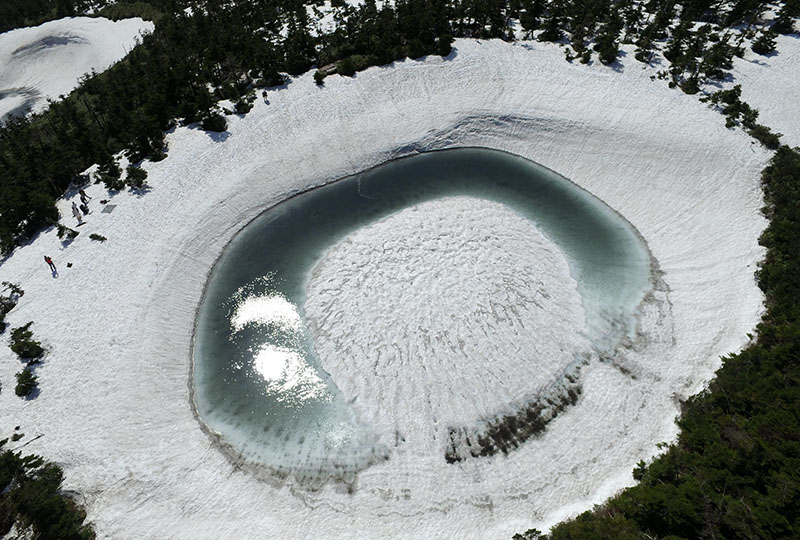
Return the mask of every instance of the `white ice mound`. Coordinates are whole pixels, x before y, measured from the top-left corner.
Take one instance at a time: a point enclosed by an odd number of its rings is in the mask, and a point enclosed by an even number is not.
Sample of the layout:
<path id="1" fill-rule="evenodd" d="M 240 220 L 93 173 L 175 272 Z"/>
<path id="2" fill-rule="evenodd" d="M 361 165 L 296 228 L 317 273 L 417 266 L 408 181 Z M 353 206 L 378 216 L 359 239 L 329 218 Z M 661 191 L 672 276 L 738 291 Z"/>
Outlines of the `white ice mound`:
<path id="1" fill-rule="evenodd" d="M 387 443 L 400 435 L 406 444 L 442 455 L 448 427 L 485 421 L 507 410 L 510 404 L 531 399 L 558 381 L 577 355 L 591 347 L 584 335 L 585 317 L 577 285 L 560 250 L 537 230 L 535 224 L 498 203 L 467 197 L 448 197 L 413 206 L 354 232 L 329 250 L 315 267 L 308 286 L 305 314 L 321 363 L 348 400 L 352 400 L 361 419 L 377 429 Z"/>
<path id="2" fill-rule="evenodd" d="M 135 45 L 142 32 L 151 32 L 154 27 L 153 23 L 137 18 L 114 21 L 102 18 L 79 17 L 51 21 L 36 27 L 23 28 L 0 34 L 0 124 L 8 114 L 21 115 L 31 110 L 40 111 L 47 107 L 47 99 L 56 99 L 63 94 L 67 94 L 78 86 L 80 78 L 93 69 L 101 72 L 126 55 Z"/>

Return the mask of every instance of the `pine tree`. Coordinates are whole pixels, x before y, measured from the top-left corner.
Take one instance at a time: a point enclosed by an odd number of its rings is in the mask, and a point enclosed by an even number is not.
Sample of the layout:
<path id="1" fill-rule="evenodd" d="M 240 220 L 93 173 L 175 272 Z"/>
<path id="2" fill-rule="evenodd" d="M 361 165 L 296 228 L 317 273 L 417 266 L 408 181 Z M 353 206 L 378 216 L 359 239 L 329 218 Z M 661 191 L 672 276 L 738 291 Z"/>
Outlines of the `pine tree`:
<path id="1" fill-rule="evenodd" d="M 766 55 L 774 51 L 776 46 L 776 41 L 775 37 L 777 36 L 776 32 L 770 30 L 762 29 L 757 39 L 753 43 L 751 47 L 754 52 L 761 55 Z"/>

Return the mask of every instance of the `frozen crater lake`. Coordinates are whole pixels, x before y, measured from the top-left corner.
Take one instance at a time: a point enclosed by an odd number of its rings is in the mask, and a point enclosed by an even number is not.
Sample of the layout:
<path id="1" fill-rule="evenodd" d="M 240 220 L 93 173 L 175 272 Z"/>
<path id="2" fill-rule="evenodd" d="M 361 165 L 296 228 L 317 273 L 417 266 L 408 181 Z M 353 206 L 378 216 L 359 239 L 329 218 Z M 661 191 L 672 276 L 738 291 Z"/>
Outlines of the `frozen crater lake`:
<path id="1" fill-rule="evenodd" d="M 641 313 L 650 310 L 661 323 L 668 313 L 651 301 L 657 275 L 646 245 L 632 226 L 604 203 L 559 175 L 522 158 L 492 150 L 467 148 L 434 152 L 398 160 L 293 197 L 265 211 L 236 236 L 212 270 L 197 320 L 192 387 L 197 416 L 231 458 L 314 487 L 332 479 L 351 483 L 369 466 L 400 467 L 405 478 L 413 468 L 462 470 L 509 457 L 534 439 L 546 439 L 551 421 L 604 414 L 595 408 L 583 410 L 583 371 L 599 365 L 634 381 L 643 368 L 628 352 L 648 347 L 640 327 Z"/>

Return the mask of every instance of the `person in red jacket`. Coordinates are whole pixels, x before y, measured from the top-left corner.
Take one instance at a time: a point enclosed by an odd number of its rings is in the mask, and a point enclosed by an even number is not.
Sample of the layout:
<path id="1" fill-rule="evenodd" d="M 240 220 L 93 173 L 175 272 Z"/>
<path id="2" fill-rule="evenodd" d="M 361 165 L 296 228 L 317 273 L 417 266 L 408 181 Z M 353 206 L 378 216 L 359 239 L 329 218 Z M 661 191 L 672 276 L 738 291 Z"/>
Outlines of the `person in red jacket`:
<path id="1" fill-rule="evenodd" d="M 57 270 L 55 265 L 52 259 L 49 257 L 45 255 L 44 258 L 45 262 L 47 263 L 50 268 L 52 272 L 56 272 Z"/>

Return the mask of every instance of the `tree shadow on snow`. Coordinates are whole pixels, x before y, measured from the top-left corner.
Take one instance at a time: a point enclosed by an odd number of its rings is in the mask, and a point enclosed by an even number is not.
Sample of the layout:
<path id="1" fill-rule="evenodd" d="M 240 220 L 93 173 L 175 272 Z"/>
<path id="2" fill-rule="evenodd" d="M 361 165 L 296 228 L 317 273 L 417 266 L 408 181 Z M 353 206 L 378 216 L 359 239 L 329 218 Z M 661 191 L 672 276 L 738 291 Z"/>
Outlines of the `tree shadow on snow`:
<path id="1" fill-rule="evenodd" d="M 18 238 L 14 248 L 9 254 L 0 257 L 0 268 L 8 260 L 9 260 L 15 251 L 20 248 L 33 244 L 38 239 L 41 234 L 51 232 L 57 226 L 53 225 L 50 225 L 37 231 L 31 235 Z"/>
<path id="2" fill-rule="evenodd" d="M 230 136 L 230 132 L 226 131 L 223 132 L 205 131 L 206 135 L 213 141 L 216 143 L 221 143 L 226 141 Z"/>
<path id="3" fill-rule="evenodd" d="M 616 58 L 613 62 L 608 65 L 611 69 L 618 73 L 624 73 L 625 67 L 623 63 L 622 64 L 622 59 L 628 56 L 627 51 L 619 50 Z"/>
<path id="4" fill-rule="evenodd" d="M 769 67 L 769 64 L 765 62 L 758 59 L 752 59 L 742 58 L 743 61 L 753 64 L 764 67 Z M 771 56 L 769 55 L 762 55 L 765 56 Z"/>
<path id="5" fill-rule="evenodd" d="M 190 130 L 195 130 L 204 132 L 211 140 L 217 143 L 221 143 L 226 141 L 231 135 L 229 131 L 218 132 L 206 130 L 203 129 L 199 123 L 192 123 L 186 127 Z"/>
<path id="6" fill-rule="evenodd" d="M 278 92 L 282 91 L 287 90 L 292 83 L 294 79 L 290 77 L 286 79 L 284 83 L 278 85 L 263 87 L 258 87 L 257 90 L 259 90 L 263 101 L 267 104 L 269 104 L 269 100 L 264 95 L 265 92 L 268 95 L 269 92 Z"/>
<path id="7" fill-rule="evenodd" d="M 730 72 L 726 72 L 723 78 L 719 79 L 710 79 L 705 82 L 704 85 L 714 87 L 720 89 L 724 89 L 730 83 L 734 82 L 735 80 L 734 76 Z"/>
<path id="8" fill-rule="evenodd" d="M 138 199 L 146 195 L 151 192 L 153 188 L 150 185 L 146 184 L 139 188 L 133 187 L 129 188 L 129 193 L 134 194 Z"/>
<path id="9" fill-rule="evenodd" d="M 458 55 L 458 51 L 456 47 L 451 47 L 451 52 L 446 56 L 442 57 L 443 60 L 447 61 L 451 61 L 455 59 Z"/>
<path id="10" fill-rule="evenodd" d="M 37 385 L 31 392 L 21 398 L 25 400 L 26 401 L 30 401 L 34 400 L 39 397 L 39 396 L 41 392 L 40 388 Z"/>

